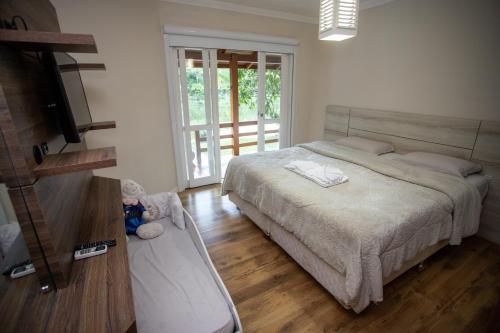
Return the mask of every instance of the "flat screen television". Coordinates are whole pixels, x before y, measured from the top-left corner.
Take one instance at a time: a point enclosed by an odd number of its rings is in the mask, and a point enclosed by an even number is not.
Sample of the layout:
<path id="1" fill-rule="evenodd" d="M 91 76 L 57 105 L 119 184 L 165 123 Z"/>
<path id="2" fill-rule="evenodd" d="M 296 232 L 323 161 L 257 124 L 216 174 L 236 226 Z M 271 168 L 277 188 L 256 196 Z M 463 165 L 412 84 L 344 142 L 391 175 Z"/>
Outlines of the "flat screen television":
<path id="1" fill-rule="evenodd" d="M 81 136 L 91 127 L 92 121 L 91 116 L 77 63 L 75 59 L 66 53 L 60 52 L 46 52 L 43 56 L 44 62 L 54 86 L 57 87 L 54 97 L 54 103 L 50 103 L 54 109 L 62 133 L 67 143 L 76 143 L 81 142 Z"/>

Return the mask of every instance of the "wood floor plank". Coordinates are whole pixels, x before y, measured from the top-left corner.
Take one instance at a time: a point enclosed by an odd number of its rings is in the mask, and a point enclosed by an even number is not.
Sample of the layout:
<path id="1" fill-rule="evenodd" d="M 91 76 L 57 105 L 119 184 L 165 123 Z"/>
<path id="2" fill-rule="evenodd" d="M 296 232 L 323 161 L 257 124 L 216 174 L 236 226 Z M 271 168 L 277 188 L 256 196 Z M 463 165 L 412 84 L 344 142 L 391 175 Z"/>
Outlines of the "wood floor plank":
<path id="1" fill-rule="evenodd" d="M 220 184 L 190 190 L 180 193 L 181 200 L 198 225 L 209 252 L 237 307 L 245 332 L 465 332 L 497 332 L 499 327 L 500 309 L 500 246 L 476 237 L 466 238 L 461 246 L 446 247 L 427 260 L 425 269 L 419 272 L 415 267 L 384 287 L 384 301 L 377 305 L 373 304 L 360 314 L 344 309 L 335 299 L 276 244 L 235 207 L 227 198 L 220 196 Z"/>

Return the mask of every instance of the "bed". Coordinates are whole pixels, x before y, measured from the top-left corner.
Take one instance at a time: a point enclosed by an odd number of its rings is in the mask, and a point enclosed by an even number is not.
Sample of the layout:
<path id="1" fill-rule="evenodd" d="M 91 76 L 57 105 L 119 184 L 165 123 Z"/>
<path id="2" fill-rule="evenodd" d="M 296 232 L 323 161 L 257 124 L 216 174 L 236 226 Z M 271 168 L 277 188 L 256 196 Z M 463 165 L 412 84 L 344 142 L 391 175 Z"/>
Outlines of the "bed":
<path id="1" fill-rule="evenodd" d="M 241 332 L 241 324 L 235 308 L 230 296 L 211 261 L 195 224 L 190 215 L 184 209 L 185 230 L 181 230 L 172 223 L 169 217 L 156 221 L 162 224 L 165 232 L 157 238 L 142 240 L 135 236 L 129 236 L 128 249 L 137 326 L 139 332 L 188 332 L 226 333 Z"/>
<path id="2" fill-rule="evenodd" d="M 319 141 L 273 152 L 266 152 L 234 158 L 229 164 L 223 186 L 223 192 L 255 223 L 334 296 L 343 306 L 358 313 L 362 311 L 372 302 L 381 302 L 383 298 L 383 286 L 448 244 L 459 245 L 463 239 L 478 232 L 482 198 L 478 189 L 472 182 L 453 176 L 427 170 L 325 141 Z M 293 160 L 306 160 L 336 167 L 344 171 L 350 178 L 348 182 L 328 188 L 324 188 L 282 167 Z"/>

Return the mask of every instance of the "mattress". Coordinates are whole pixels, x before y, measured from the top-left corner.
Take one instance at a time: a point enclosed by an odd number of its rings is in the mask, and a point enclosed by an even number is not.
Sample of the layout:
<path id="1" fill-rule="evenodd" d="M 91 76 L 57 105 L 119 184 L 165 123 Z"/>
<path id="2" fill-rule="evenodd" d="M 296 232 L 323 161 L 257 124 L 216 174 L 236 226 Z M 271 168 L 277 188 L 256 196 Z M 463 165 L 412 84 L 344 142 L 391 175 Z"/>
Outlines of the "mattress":
<path id="1" fill-rule="evenodd" d="M 129 237 L 128 250 L 131 274 L 137 327 L 139 332 L 213 332 L 228 333 L 234 331 L 235 324 L 227 303 L 192 240 L 188 230 L 180 230 L 167 218 L 157 221 L 165 227 L 164 233 L 158 237 L 150 240 L 142 240 L 134 236 Z"/>
<path id="2" fill-rule="evenodd" d="M 383 300 L 382 290 L 384 277 L 402 268 L 403 264 L 427 248 L 447 239 L 454 244 L 459 244 L 462 237 L 476 233 L 479 220 L 480 204 L 479 194 L 471 185 L 454 177 L 411 167 L 406 164 L 400 164 L 368 154 L 329 143 L 319 142 L 273 152 L 235 157 L 229 164 L 223 186 L 223 193 L 234 193 L 257 209 L 302 242 L 308 248 L 346 279 L 341 288 L 346 296 L 342 303 L 360 313 L 371 301 L 378 302 Z M 281 167 L 293 160 L 307 160 L 339 168 L 349 177 L 349 182 L 326 189 Z M 337 293 L 336 297 L 344 298 Z"/>

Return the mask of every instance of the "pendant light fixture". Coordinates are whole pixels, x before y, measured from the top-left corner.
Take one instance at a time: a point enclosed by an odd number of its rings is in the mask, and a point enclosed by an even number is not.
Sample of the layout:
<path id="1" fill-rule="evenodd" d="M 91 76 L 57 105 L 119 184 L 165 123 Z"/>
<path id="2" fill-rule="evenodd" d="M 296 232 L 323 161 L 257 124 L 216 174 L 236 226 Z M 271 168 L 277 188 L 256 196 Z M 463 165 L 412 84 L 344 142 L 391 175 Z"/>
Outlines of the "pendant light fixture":
<path id="1" fill-rule="evenodd" d="M 355 37 L 357 33 L 359 6 L 359 0 L 321 0 L 320 6 L 319 29 L 319 39 L 324 40 L 341 41 L 350 38 Z"/>

